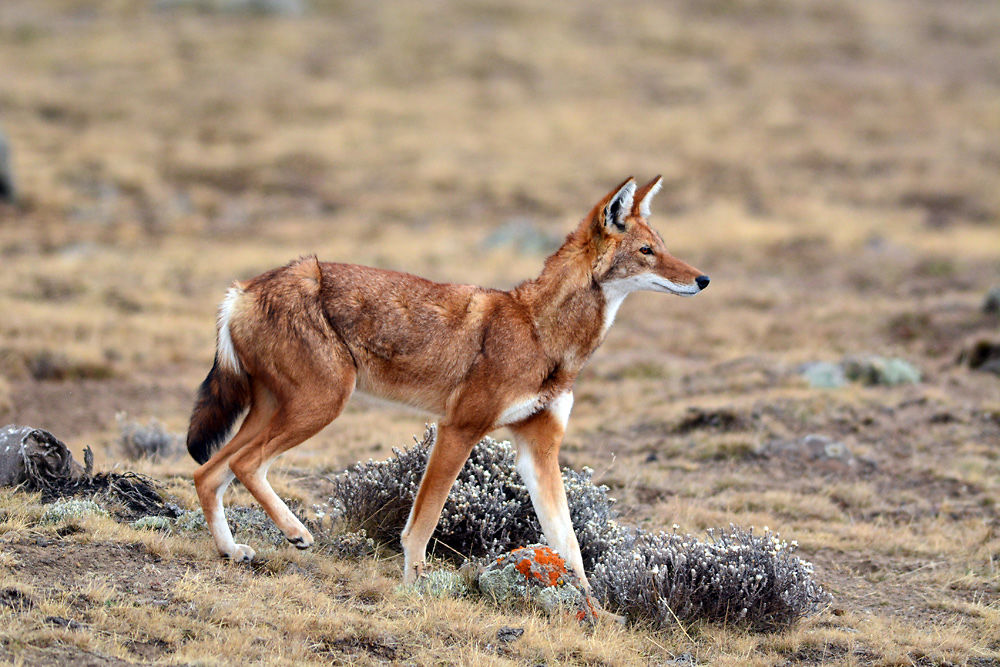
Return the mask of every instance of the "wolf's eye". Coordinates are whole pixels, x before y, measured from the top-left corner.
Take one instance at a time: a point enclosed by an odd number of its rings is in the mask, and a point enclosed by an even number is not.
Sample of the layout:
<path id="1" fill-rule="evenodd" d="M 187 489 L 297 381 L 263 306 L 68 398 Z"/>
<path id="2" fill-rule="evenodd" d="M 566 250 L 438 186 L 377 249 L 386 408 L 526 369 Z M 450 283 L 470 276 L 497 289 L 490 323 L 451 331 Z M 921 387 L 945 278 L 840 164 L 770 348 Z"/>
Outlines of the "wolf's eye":
<path id="1" fill-rule="evenodd" d="M 647 255 L 653 255 L 654 253 L 653 249 L 649 246 L 648 245 L 646 246 L 642 246 L 639 250 L 642 254 Z"/>

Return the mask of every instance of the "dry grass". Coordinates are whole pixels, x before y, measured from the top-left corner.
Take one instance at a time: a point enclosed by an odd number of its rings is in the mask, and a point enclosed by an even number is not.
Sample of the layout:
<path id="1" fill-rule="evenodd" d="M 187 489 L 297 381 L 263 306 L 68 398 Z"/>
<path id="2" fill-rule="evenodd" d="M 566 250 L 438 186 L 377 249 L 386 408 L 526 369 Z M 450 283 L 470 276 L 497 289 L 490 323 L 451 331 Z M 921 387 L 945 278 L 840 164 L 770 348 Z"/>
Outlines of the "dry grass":
<path id="1" fill-rule="evenodd" d="M 512 220 L 558 238 L 612 185 L 627 175 L 666 175 L 653 217 L 674 252 L 712 275 L 712 287 L 695 301 L 636 295 L 580 380 L 563 463 L 592 466 L 620 501 L 624 521 L 657 530 L 677 523 L 685 533 L 726 524 L 769 526 L 799 545 L 837 601 L 831 612 L 777 636 L 706 626 L 661 633 L 600 627 L 590 636 L 575 626 L 457 601 L 416 601 L 396 594 L 397 558 L 358 563 L 273 549 L 263 568 L 248 570 L 216 563 L 207 540 L 144 534 L 96 517 L 72 529 L 36 526 L 42 508 L 25 496 L 0 495 L 0 589 L 20 589 L 36 603 L 22 612 L 0 604 L 0 657 L 25 661 L 160 661 L 658 662 L 684 652 L 710 664 L 987 664 L 1000 658 L 997 576 L 1000 390 L 996 377 L 954 365 L 970 339 L 997 338 L 997 320 L 978 312 L 985 291 L 1000 281 L 1000 69 L 1000 11 L 991 3 L 678 0 L 581 7 L 514 2 L 430 4 L 314 1 L 306 17 L 290 19 L 149 9 L 152 3 L 8 0 L 0 9 L 0 117 L 23 199 L 0 210 L 0 419 L 49 428 L 79 452 L 90 443 L 101 468 L 119 463 L 117 412 L 180 432 L 213 351 L 213 310 L 228 284 L 304 253 L 417 272 L 429 277 L 505 287 L 539 271 L 543 253 L 483 241 Z M 333 426 L 285 456 L 273 475 L 279 493 L 311 505 L 330 493 L 325 475 L 407 441 L 422 430 L 422 417 L 358 399 Z M 860 353 L 905 357 L 924 372 L 920 385 L 811 390 L 796 372 L 800 363 Z M 840 440 L 861 463 L 850 465 L 767 454 L 766 444 L 812 433 Z M 189 459 L 135 462 L 135 469 L 159 477 L 181 505 L 193 506 Z M 728 426 L 685 422 L 690 409 L 736 415 Z M 496 631 L 507 624 L 527 629 L 522 638 L 497 650 Z M 55 615 L 85 624 L 76 630 L 44 620 Z M 241 488 L 230 499 L 251 503 Z"/>

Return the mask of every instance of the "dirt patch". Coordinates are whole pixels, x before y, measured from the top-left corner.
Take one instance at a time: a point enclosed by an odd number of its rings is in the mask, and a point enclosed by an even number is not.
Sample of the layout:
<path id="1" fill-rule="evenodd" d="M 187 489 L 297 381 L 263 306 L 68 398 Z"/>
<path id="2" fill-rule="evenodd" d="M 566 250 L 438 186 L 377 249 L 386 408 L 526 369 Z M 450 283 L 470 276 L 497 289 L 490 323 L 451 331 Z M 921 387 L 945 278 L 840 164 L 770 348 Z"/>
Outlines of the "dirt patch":
<path id="1" fill-rule="evenodd" d="M 184 558 L 174 558 L 167 562 L 138 543 L 124 544 L 109 542 L 78 543 L 70 540 L 39 538 L 2 542 L 2 552 L 13 556 L 12 574 L 16 580 L 33 591 L 32 597 L 10 587 L 0 592 L 0 606 L 7 606 L 18 612 L 27 612 L 38 604 L 32 600 L 69 595 L 70 613 L 60 616 L 48 616 L 41 620 L 43 626 L 70 632 L 90 633 L 92 612 L 99 601 L 90 598 L 85 591 L 91 584 L 105 585 L 134 606 L 167 606 L 171 604 L 169 592 L 172 583 L 188 572 L 196 564 Z M 25 646 L 0 645 L 0 660 L 23 660 L 27 664 L 117 665 L 129 663 L 120 659 L 83 648 L 67 641 L 53 640 Z M 172 649 L 167 642 L 155 638 L 147 640 L 127 640 L 122 643 L 141 661 L 151 661 L 161 658 Z"/>
<path id="2" fill-rule="evenodd" d="M 94 582 L 103 582 L 141 605 L 150 604 L 163 605 L 169 603 L 169 585 L 194 566 L 194 561 L 177 557 L 165 562 L 160 556 L 149 552 L 141 543 L 124 544 L 109 542 L 95 542 L 82 544 L 62 539 L 52 540 L 38 538 L 3 543 L 3 550 L 17 557 L 13 569 L 19 581 L 47 593 L 81 589 Z"/>
<path id="3" fill-rule="evenodd" d="M 691 407 L 687 413 L 672 429 L 675 434 L 686 434 L 693 431 L 706 429 L 716 431 L 729 432 L 747 429 L 751 422 L 749 418 L 730 409 L 709 410 L 695 407 Z"/>

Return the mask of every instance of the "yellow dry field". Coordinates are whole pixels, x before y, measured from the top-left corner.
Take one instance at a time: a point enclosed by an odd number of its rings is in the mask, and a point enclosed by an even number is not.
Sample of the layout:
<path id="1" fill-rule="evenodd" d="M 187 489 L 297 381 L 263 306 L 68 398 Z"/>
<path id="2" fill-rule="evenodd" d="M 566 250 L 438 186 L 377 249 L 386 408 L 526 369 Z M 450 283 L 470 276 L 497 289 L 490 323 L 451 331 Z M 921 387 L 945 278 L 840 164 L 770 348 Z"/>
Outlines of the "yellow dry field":
<path id="1" fill-rule="evenodd" d="M 13 491 L 0 494 L 0 588 L 21 590 L 35 606 L 0 603 L 0 661 L 29 664 L 216 663 L 615 664 L 698 664 L 989 665 L 1000 661 L 1000 378 L 956 361 L 977 340 L 1000 342 L 1000 320 L 981 310 L 986 292 L 1000 282 L 1000 2 L 707 0 L 547 3 L 524 0 L 410 3 L 313 0 L 298 17 L 220 10 L 225 1 L 4 0 L 0 5 L 0 127 L 9 140 L 19 202 L 0 206 L 0 420 L 47 428 L 80 453 L 90 444 L 99 469 L 130 469 L 153 475 L 184 507 L 193 507 L 192 460 L 126 461 L 120 452 L 118 412 L 184 433 L 195 389 L 212 363 L 215 308 L 232 279 L 247 278 L 303 254 L 506 288 L 538 273 L 546 253 L 606 191 L 627 176 L 665 176 L 651 219 L 675 254 L 712 275 L 711 288 L 692 300 L 643 293 L 628 299 L 606 341 L 580 376 L 562 462 L 577 469 L 587 464 L 618 499 L 621 521 L 653 530 L 765 525 L 798 544 L 835 600 L 830 609 L 786 632 L 766 635 L 718 626 L 586 628 L 480 602 L 418 599 L 396 592 L 401 560 L 389 544 L 379 559 L 356 561 L 261 547 L 266 566 L 241 568 L 217 560 L 209 538 L 150 535 L 98 517 L 64 528 L 40 526 L 38 498 Z M 329 474 L 411 442 L 428 417 L 358 398 L 333 425 L 282 458 L 270 473 L 278 494 L 310 504 L 327 500 Z M 918 385 L 811 388 L 799 373 L 801 364 L 862 354 L 905 358 L 924 374 Z M 850 456 L 811 458 L 780 446 L 813 433 L 843 444 Z M 522 638 L 503 644 L 496 634 L 504 626 L 526 628 Z M 240 487 L 226 501 L 251 504 Z"/>

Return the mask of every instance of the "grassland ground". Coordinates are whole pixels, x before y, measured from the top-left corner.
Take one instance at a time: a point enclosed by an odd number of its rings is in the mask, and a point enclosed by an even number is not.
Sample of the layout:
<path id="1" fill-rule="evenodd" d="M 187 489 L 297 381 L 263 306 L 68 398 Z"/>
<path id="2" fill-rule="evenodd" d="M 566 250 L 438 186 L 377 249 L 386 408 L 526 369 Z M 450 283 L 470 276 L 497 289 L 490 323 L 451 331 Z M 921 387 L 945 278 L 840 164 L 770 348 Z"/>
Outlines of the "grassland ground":
<path id="1" fill-rule="evenodd" d="M 768 635 L 717 627 L 595 629 L 471 601 L 415 599 L 395 591 L 400 568 L 393 544 L 365 562 L 262 547 L 262 562 L 248 569 L 217 561 L 207 534 L 196 539 L 142 532 L 100 517 L 47 526 L 36 497 L 0 494 L 0 660 L 25 663 L 248 662 L 660 663 L 684 654 L 704 664 L 995 664 L 1000 658 L 1000 458 L 1000 380 L 955 361 L 976 340 L 1000 341 L 1000 321 L 980 307 L 1000 273 L 1000 4 L 969 2 L 630 1 L 607 7 L 511 2 L 402 3 L 313 2 L 302 17 L 245 15 L 203 4 L 8 0 L 0 6 L 0 124 L 10 142 L 19 201 L 0 207 L 0 420 L 48 428 L 79 453 L 90 444 L 99 468 L 124 467 L 151 475 L 183 506 L 194 507 L 191 460 L 123 461 L 117 413 L 181 432 L 214 350 L 214 311 L 228 284 L 304 254 L 404 270 L 441 280 L 509 287 L 539 271 L 543 257 L 602 194 L 626 176 L 666 176 L 651 219 L 675 254 L 711 274 L 712 286 L 695 300 L 636 294 L 581 377 L 561 461 L 575 469 L 587 464 L 618 499 L 622 521 L 655 530 L 766 525 L 797 543 L 836 600 L 828 611 L 787 632 Z M 280 459 L 270 475 L 279 494 L 310 508 L 330 495 L 329 475 L 361 459 L 384 457 L 422 431 L 424 417 L 357 397 L 333 425 Z M 801 364 L 863 354 L 903 357 L 923 372 L 918 384 L 814 389 L 801 377 Z M 815 458 L 787 445 L 813 433 L 828 438 L 846 454 Z M 496 633 L 505 626 L 526 628 L 522 638 L 503 644 Z M 241 487 L 228 500 L 252 504 Z"/>

